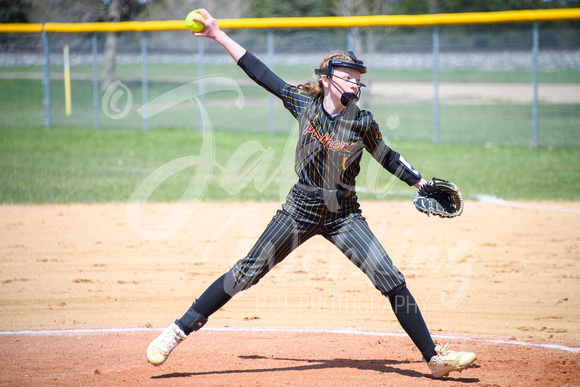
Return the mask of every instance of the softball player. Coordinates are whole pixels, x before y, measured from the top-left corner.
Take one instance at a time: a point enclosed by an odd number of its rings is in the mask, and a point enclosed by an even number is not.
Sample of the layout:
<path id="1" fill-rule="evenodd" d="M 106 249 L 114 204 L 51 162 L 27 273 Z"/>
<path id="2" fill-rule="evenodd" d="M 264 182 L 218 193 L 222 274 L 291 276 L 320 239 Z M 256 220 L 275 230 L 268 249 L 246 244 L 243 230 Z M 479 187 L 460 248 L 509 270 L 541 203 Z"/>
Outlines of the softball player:
<path id="1" fill-rule="evenodd" d="M 248 254 L 217 280 L 199 297 L 181 318 L 177 320 L 148 346 L 147 356 L 150 363 L 161 366 L 172 350 L 192 332 L 202 328 L 209 317 L 238 293 L 254 285 L 276 265 L 295 249 L 313 236 L 320 235 L 332 243 L 369 277 L 372 283 L 390 302 L 397 319 L 420 351 L 435 377 L 442 377 L 453 371 L 460 371 L 470 366 L 476 357 L 473 353 L 451 351 L 434 343 L 415 300 L 407 288 L 404 276 L 395 266 L 361 214 L 355 191 L 355 179 L 360 170 L 360 163 L 363 151 L 367 151 L 387 170 L 411 186 L 420 187 L 426 180 L 398 153 L 387 146 L 371 113 L 355 106 L 362 88 L 361 75 L 366 73 L 366 66 L 352 53 L 336 53 L 326 57 L 315 71 L 319 82 L 309 82 L 296 87 L 288 84 L 277 76 L 259 60 L 220 30 L 215 19 L 202 8 L 204 30 L 194 36 L 211 38 L 223 47 L 250 78 L 280 99 L 288 111 L 298 120 L 300 130 L 295 159 L 295 170 L 299 178 L 282 205 Z"/>

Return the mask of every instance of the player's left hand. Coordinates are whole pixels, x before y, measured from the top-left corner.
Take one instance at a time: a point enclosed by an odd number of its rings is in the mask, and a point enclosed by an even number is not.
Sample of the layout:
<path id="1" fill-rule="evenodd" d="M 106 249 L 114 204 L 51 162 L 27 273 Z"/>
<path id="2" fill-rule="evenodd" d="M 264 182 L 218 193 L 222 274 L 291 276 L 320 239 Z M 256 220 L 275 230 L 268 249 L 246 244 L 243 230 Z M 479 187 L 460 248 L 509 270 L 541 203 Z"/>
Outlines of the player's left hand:
<path id="1" fill-rule="evenodd" d="M 460 191 L 456 185 L 451 182 L 441 179 L 433 178 L 432 180 L 422 185 L 418 190 L 414 197 L 414 204 L 417 210 L 428 215 L 432 214 L 444 218 L 453 218 L 461 215 L 463 211 L 463 200 Z"/>

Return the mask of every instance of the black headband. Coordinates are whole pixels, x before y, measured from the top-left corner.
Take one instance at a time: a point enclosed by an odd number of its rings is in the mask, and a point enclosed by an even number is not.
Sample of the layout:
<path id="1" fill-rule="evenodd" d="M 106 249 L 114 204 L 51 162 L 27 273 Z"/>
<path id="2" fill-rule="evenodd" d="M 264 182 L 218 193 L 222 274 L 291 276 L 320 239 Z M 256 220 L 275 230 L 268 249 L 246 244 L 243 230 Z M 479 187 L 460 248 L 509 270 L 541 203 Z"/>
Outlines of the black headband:
<path id="1" fill-rule="evenodd" d="M 352 60 L 354 62 L 350 62 L 339 60 L 329 60 L 328 67 L 320 69 L 315 69 L 315 75 L 326 75 L 328 78 L 332 75 L 334 67 L 344 67 L 351 68 L 358 71 L 362 74 L 366 73 L 368 69 L 364 66 L 363 62 L 358 59 L 352 51 L 348 51 L 348 55 Z"/>

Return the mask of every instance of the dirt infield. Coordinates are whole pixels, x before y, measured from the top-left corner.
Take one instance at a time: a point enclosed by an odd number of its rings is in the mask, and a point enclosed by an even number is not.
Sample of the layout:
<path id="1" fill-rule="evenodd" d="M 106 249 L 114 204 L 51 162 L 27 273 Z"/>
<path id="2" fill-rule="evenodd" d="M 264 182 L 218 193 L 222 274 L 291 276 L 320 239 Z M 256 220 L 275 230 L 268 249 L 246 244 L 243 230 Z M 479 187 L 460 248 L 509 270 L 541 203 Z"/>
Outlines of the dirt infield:
<path id="1" fill-rule="evenodd" d="M 498 203 L 468 202 L 463 216 L 452 221 L 420 215 L 408 202 L 364 202 L 363 213 L 404 275 L 436 339 L 479 354 L 475 366 L 442 382 L 432 379 L 417 350 L 403 333 L 385 299 L 371 285 L 367 278 L 322 237 L 309 241 L 278 266 L 255 287 L 239 295 L 211 318 L 205 328 L 183 343 L 164 366 L 156 368 L 146 363 L 145 350 L 151 339 L 188 308 L 192 300 L 248 250 L 280 204 L 276 203 L 201 203 L 176 209 L 176 204 L 150 204 L 136 212 L 124 204 L 0 206 L 0 349 L 0 385 L 219 385 L 238 386 L 253 385 L 330 386 L 365 385 L 502 385 L 577 385 L 580 378 L 580 203 Z M 182 214 L 175 227 L 161 228 L 167 218 Z"/>

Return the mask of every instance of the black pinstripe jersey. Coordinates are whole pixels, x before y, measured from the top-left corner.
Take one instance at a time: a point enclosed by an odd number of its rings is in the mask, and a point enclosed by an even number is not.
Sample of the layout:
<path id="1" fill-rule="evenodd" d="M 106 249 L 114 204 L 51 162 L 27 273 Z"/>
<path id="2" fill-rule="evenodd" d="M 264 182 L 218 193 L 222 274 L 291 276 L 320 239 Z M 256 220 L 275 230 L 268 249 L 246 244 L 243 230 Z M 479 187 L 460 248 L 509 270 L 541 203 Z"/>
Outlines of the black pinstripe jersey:
<path id="1" fill-rule="evenodd" d="M 385 144 L 378 125 L 369 111 L 359 109 L 355 104 L 350 104 L 340 115 L 331 117 L 322 106 L 323 98 L 310 95 L 299 88 L 286 83 L 277 76 L 252 54 L 248 52 L 237 63 L 252 79 L 282 100 L 284 105 L 299 122 L 299 137 L 296 151 L 295 168 L 300 183 L 316 187 L 328 189 L 348 188 L 354 190 L 356 177 L 360 171 L 360 166 L 363 150 L 367 151 L 390 172 L 410 185 L 417 183 L 421 176 L 403 157 Z"/>

